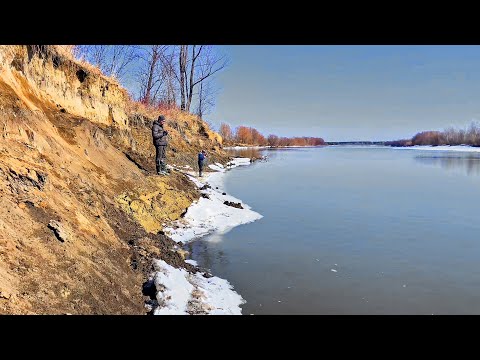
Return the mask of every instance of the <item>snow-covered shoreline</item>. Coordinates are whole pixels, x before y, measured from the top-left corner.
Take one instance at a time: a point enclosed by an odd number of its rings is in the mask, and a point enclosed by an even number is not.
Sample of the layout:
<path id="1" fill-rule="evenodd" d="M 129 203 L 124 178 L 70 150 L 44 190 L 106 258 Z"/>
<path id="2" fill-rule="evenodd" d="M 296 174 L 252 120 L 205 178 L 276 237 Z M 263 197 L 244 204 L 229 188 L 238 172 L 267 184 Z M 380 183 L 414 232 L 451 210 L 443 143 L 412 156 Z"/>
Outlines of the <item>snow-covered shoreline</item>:
<path id="1" fill-rule="evenodd" d="M 239 225 L 248 223 L 259 219 L 263 216 L 252 210 L 239 199 L 227 194 L 225 195 L 223 180 L 226 170 L 236 167 L 250 165 L 250 158 L 234 158 L 230 166 L 226 169 L 218 163 L 208 165 L 210 169 L 215 170 L 213 173 L 205 173 L 203 179 L 198 179 L 192 174 L 188 175 L 190 179 L 202 192 L 206 197 L 202 197 L 196 202 L 190 206 L 185 216 L 164 229 L 167 234 L 175 241 L 185 243 L 213 232 L 219 234 L 223 234 L 235 227 Z M 225 201 L 237 203 L 242 203 L 243 210 L 223 204 Z"/>
<path id="2" fill-rule="evenodd" d="M 223 189 L 223 178 L 227 170 L 239 166 L 250 165 L 250 158 L 235 158 L 225 167 L 218 163 L 208 165 L 215 173 L 206 173 L 200 180 L 196 178 L 193 172 L 186 172 L 191 181 L 202 191 L 202 197 L 191 205 L 182 219 L 176 221 L 163 230 L 175 241 L 185 243 L 212 233 L 223 234 L 239 225 L 249 223 L 263 217 L 236 198 L 225 193 Z M 202 273 L 190 274 L 184 269 L 178 269 L 173 267 L 161 260 L 154 260 L 155 273 L 153 278 L 157 291 L 156 297 L 159 305 L 154 311 L 154 315 L 207 314 L 222 314 L 241 315 L 241 306 L 245 301 L 233 288 L 227 280 L 216 277 L 206 278 Z M 242 204 L 243 209 L 225 205 L 225 201 Z M 191 264 L 195 264 L 194 260 L 186 260 Z M 212 237 L 216 240 L 220 237 Z"/>

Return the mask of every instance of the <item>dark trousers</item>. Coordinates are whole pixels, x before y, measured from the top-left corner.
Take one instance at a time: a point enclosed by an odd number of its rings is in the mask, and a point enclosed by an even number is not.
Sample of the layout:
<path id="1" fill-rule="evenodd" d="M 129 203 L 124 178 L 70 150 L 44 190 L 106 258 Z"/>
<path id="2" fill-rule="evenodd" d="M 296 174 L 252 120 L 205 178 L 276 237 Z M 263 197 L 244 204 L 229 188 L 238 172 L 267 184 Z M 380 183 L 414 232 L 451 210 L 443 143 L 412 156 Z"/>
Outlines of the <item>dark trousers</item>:
<path id="1" fill-rule="evenodd" d="M 156 150 L 156 156 L 155 160 L 156 164 L 156 169 L 157 173 L 161 171 L 166 171 L 166 145 L 157 145 L 155 146 Z"/>
<path id="2" fill-rule="evenodd" d="M 199 176 L 202 176 L 203 164 L 204 166 L 203 161 L 198 161 L 199 172 Z"/>

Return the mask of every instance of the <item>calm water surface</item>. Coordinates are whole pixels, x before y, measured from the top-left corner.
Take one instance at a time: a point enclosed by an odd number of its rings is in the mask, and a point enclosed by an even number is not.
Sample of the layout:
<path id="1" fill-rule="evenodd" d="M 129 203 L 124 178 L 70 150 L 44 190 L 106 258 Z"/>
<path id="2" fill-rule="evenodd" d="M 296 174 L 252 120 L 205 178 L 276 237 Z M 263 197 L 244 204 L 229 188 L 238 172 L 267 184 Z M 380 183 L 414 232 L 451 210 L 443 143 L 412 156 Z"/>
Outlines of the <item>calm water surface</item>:
<path id="1" fill-rule="evenodd" d="M 261 220 L 235 228 L 222 236 L 212 235 L 189 244 L 188 248 L 199 265 L 210 269 L 215 275 L 227 279 L 247 302 L 243 307 L 243 314 L 480 314 L 480 155 L 468 153 L 412 150 L 377 147 L 330 147 L 319 148 L 264 150 L 270 161 L 228 171 L 225 179 L 227 192 L 242 200 L 264 216 Z"/>

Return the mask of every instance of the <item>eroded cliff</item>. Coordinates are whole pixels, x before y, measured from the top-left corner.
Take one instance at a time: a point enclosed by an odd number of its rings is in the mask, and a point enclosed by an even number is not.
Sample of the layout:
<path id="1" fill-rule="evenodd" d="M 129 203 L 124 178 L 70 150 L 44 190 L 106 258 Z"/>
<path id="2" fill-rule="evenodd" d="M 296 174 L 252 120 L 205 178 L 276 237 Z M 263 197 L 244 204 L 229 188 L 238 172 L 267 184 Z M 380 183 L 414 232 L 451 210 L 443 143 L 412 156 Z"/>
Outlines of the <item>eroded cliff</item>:
<path id="1" fill-rule="evenodd" d="M 0 46 L 0 313 L 19 314 L 41 313 L 58 314 L 64 313 L 145 314 L 142 284 L 151 268 L 151 258 L 160 258 L 177 267 L 181 266 L 195 272 L 192 266 L 184 263 L 181 251 L 162 232 L 163 224 L 179 218 L 199 194 L 181 171 L 172 171 L 171 176 L 161 177 L 154 175 L 154 148 L 151 142 L 150 122 L 159 113 L 149 112 L 130 101 L 127 93 L 114 80 L 104 77 L 97 69 L 62 54 L 55 46 Z M 201 148 L 209 149 L 213 161 L 226 162 L 227 156 L 221 149 L 221 137 L 195 116 L 176 110 L 165 111 L 171 139 L 167 154 L 168 162 L 176 167 L 193 166 L 196 152 Z"/>

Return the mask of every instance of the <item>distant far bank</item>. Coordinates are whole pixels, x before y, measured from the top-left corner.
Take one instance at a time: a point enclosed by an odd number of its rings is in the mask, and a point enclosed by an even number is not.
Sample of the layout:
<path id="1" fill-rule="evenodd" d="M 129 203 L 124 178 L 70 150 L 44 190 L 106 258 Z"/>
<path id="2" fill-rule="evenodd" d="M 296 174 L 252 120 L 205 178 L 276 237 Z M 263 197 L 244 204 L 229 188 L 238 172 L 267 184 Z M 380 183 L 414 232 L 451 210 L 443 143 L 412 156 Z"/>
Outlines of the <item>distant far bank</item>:
<path id="1" fill-rule="evenodd" d="M 416 144 L 409 141 L 351 141 L 349 142 L 326 142 L 325 145 L 362 145 L 369 146 L 367 145 L 376 146 L 387 146 L 391 147 L 412 148 L 420 148 L 424 149 L 429 148 L 438 148 L 438 150 L 453 149 L 465 149 L 471 148 L 480 150 L 480 145 L 464 144 L 435 144 L 437 143 L 429 144 Z"/>
<path id="2" fill-rule="evenodd" d="M 325 145 L 385 145 L 386 143 L 386 141 L 344 141 L 338 142 L 329 141 L 325 142 Z"/>
<path id="3" fill-rule="evenodd" d="M 223 147 L 224 150 L 232 150 L 253 149 L 263 149 L 284 148 L 295 148 L 316 147 L 323 147 L 327 145 L 328 144 L 324 144 L 322 145 L 301 145 L 281 146 L 270 146 L 268 145 L 264 146 L 246 145 L 226 146 Z"/>
<path id="4" fill-rule="evenodd" d="M 312 147 L 334 145 L 338 146 L 347 145 L 379 146 L 402 147 L 406 148 L 419 146 L 442 147 L 447 147 L 452 146 L 470 148 L 480 147 L 480 123 L 472 122 L 470 125 L 463 128 L 457 128 L 451 127 L 441 131 L 423 131 L 416 134 L 411 138 L 407 139 L 403 139 L 380 141 L 325 141 L 321 138 L 317 137 L 295 137 L 289 138 L 270 135 L 266 138 L 255 129 L 242 126 L 238 127 L 233 133 L 227 124 L 222 124 L 220 133 L 225 141 L 224 144 L 229 146 L 234 149 L 248 148 L 278 148 L 301 147 Z"/>

